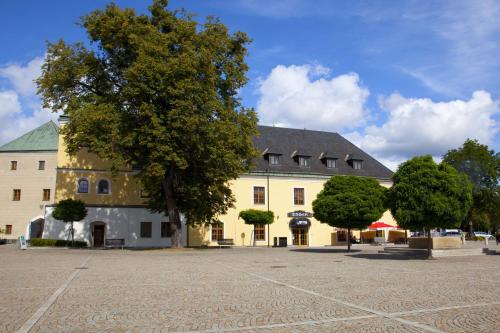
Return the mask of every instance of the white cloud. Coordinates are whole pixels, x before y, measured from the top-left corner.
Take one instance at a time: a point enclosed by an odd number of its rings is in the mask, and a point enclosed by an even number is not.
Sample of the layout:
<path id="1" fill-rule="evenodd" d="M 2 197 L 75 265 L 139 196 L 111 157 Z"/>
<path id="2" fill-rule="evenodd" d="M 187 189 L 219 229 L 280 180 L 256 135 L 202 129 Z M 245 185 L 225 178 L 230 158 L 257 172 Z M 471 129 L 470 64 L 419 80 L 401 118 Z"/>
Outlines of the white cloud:
<path id="1" fill-rule="evenodd" d="M 40 68 L 43 61 L 43 57 L 36 57 L 25 66 L 15 65 L 11 65 L 0 68 L 0 77 L 5 77 L 15 90 L 8 90 L 0 91 L 0 146 L 37 127 L 50 120 L 56 120 L 58 115 L 50 112 L 49 110 L 41 109 L 40 101 L 36 94 L 36 88 L 33 80 L 39 76 L 40 72 Z"/>
<path id="2" fill-rule="evenodd" d="M 368 126 L 363 133 L 355 132 L 345 135 L 362 148 L 372 153 L 388 165 L 393 167 L 402 161 L 416 155 L 430 154 L 437 157 L 443 155 L 447 150 L 461 146 L 467 138 L 476 139 L 485 144 L 491 144 L 498 130 L 494 117 L 500 113 L 500 105 L 499 101 L 492 100 L 490 94 L 484 91 L 476 91 L 469 100 L 455 100 L 447 102 L 435 102 L 426 98 L 406 98 L 397 93 L 381 99 L 380 107 L 388 112 L 388 119 L 382 126 Z"/>
<path id="3" fill-rule="evenodd" d="M 21 66 L 16 64 L 10 65 L 0 68 L 0 77 L 4 77 L 10 81 L 16 91 L 20 94 L 24 96 L 30 96 L 36 94 L 36 86 L 33 80 L 37 79 L 41 72 L 41 67 L 43 63 L 44 59 L 43 57 L 36 57 L 29 62 L 26 66 Z"/>
<path id="4" fill-rule="evenodd" d="M 329 78 L 329 69 L 320 65 L 287 66 L 279 65 L 272 70 L 270 74 L 259 82 L 258 89 L 260 96 L 257 106 L 257 110 L 261 123 L 287 126 L 300 128 L 319 129 L 334 131 L 338 131 L 344 128 L 352 128 L 363 124 L 367 114 L 364 105 L 369 94 L 369 90 L 360 86 L 359 77 L 355 72 Z"/>
<path id="5" fill-rule="evenodd" d="M 0 91 L 0 119 L 9 115 L 15 114 L 20 112 L 21 110 L 21 106 L 18 97 L 17 93 L 14 91 Z"/>

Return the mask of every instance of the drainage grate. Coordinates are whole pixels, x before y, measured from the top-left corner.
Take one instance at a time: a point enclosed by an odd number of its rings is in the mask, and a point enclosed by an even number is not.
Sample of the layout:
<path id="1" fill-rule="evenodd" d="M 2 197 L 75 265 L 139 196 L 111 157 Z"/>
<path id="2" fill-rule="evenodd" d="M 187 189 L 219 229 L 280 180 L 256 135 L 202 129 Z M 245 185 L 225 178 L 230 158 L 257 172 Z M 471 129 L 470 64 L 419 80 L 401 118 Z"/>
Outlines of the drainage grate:
<path id="1" fill-rule="evenodd" d="M 270 266 L 270 268 L 285 268 L 288 266 Z"/>
<path id="2" fill-rule="evenodd" d="M 88 267 L 75 267 L 75 269 L 79 269 L 83 270 L 84 269 L 88 269 Z"/>

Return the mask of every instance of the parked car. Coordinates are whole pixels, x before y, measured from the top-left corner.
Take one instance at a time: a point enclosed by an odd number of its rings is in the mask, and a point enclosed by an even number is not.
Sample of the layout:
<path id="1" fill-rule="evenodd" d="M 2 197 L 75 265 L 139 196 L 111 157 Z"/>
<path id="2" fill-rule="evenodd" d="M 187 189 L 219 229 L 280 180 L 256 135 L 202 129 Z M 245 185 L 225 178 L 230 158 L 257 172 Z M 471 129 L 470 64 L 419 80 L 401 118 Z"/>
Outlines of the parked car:
<path id="1" fill-rule="evenodd" d="M 462 231 L 457 229 L 445 229 L 441 234 L 441 236 L 450 237 L 461 237 L 462 235 Z"/>
<path id="2" fill-rule="evenodd" d="M 477 237 L 483 237 L 489 239 L 489 238 L 493 238 L 493 235 L 489 234 L 485 232 L 474 232 L 474 235 Z"/>

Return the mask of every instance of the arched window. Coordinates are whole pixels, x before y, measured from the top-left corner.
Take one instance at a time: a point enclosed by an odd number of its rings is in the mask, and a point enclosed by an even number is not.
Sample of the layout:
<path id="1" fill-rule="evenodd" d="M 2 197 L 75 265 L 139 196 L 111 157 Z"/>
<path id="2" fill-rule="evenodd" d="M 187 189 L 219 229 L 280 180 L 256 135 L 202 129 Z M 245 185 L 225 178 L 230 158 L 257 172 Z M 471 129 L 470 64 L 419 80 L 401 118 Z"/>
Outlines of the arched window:
<path id="1" fill-rule="evenodd" d="M 216 223 L 212 223 L 211 226 L 212 230 L 211 231 L 212 241 L 222 241 L 224 238 L 224 226 L 222 222 L 214 222 Z"/>
<path id="2" fill-rule="evenodd" d="M 77 192 L 80 193 L 88 193 L 88 180 L 84 178 L 78 180 L 78 187 Z"/>
<path id="3" fill-rule="evenodd" d="M 100 194 L 109 194 L 110 192 L 110 188 L 109 183 L 107 180 L 103 179 L 101 179 L 98 183 L 97 189 L 97 193 Z"/>

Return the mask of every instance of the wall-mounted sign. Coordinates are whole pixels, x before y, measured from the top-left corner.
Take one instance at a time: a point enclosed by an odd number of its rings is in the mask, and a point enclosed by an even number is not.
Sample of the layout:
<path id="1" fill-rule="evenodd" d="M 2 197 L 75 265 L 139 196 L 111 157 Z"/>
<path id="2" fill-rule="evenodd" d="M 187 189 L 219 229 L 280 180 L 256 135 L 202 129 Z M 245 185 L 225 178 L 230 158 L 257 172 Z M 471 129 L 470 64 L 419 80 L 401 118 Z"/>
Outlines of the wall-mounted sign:
<path id="1" fill-rule="evenodd" d="M 313 217 L 313 213 L 308 212 L 299 210 L 298 211 L 290 212 L 286 215 L 289 217 L 295 218 L 298 217 Z"/>
<path id="2" fill-rule="evenodd" d="M 311 224 L 310 220 L 307 218 L 292 218 L 292 219 L 289 224 L 291 228 L 306 228 L 310 226 Z"/>

